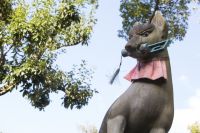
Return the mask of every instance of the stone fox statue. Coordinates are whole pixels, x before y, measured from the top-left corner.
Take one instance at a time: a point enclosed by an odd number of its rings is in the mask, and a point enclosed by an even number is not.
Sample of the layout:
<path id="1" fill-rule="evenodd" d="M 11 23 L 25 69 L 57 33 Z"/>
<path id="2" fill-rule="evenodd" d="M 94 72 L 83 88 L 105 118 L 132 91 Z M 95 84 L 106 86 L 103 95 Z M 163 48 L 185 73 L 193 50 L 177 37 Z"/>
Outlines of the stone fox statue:
<path id="1" fill-rule="evenodd" d="M 128 89 L 114 102 L 107 112 L 103 120 L 99 133 L 168 133 L 169 130 L 172 124 L 174 112 L 173 97 L 173 90 L 169 58 L 167 48 L 159 52 L 149 53 L 141 50 L 140 46 L 145 43 L 149 44 L 153 44 L 167 39 L 168 30 L 166 22 L 162 15 L 160 11 L 156 11 L 155 15 L 150 23 L 140 24 L 135 24 L 130 31 L 129 35 L 129 39 L 125 47 L 130 57 L 136 58 L 138 62 L 136 66 L 125 78 L 131 81 L 132 83 Z"/>

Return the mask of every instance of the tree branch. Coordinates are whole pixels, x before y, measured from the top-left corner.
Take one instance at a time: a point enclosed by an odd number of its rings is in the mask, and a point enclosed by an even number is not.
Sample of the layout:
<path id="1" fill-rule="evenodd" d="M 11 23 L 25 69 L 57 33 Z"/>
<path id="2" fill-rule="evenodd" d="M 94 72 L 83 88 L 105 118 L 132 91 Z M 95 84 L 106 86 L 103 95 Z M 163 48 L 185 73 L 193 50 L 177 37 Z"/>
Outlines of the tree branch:
<path id="1" fill-rule="evenodd" d="M 14 88 L 16 84 L 14 83 L 10 84 L 9 84 L 2 86 L 4 87 L 0 87 L 0 96 L 1 96 L 9 92 Z"/>
<path id="2" fill-rule="evenodd" d="M 80 45 L 82 41 L 79 41 L 75 42 L 75 43 L 70 45 L 68 44 L 60 44 L 62 45 L 57 48 L 59 49 L 65 47 L 69 47 L 73 46 Z M 87 45 L 87 44 L 86 43 L 86 45 Z"/>
<path id="3" fill-rule="evenodd" d="M 14 45 L 11 45 L 8 49 L 4 54 L 4 56 L 6 56 L 8 52 L 12 49 Z"/>
<path id="4" fill-rule="evenodd" d="M 0 66 L 4 65 L 5 61 L 4 51 L 4 47 L 0 44 L 1 45 L 0 48 Z M 1 43 L 1 42 L 0 41 L 0 43 Z"/>
<path id="5" fill-rule="evenodd" d="M 149 22 L 150 24 L 154 16 L 156 11 L 160 9 L 159 8 L 160 0 L 155 0 L 155 5 L 153 13 L 149 20 Z"/>

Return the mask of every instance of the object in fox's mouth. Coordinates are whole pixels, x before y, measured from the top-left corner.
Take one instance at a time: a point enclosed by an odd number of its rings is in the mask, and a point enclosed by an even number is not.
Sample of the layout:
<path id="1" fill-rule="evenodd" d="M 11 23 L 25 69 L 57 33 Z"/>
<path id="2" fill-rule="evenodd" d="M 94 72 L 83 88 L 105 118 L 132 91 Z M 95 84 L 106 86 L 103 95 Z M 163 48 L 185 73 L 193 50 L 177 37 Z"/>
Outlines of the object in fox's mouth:
<path id="1" fill-rule="evenodd" d="M 165 49 L 170 45 L 171 41 L 172 40 L 166 40 L 152 44 L 146 44 L 148 43 L 142 44 L 140 45 L 139 50 L 142 52 L 149 53 L 158 52 Z"/>

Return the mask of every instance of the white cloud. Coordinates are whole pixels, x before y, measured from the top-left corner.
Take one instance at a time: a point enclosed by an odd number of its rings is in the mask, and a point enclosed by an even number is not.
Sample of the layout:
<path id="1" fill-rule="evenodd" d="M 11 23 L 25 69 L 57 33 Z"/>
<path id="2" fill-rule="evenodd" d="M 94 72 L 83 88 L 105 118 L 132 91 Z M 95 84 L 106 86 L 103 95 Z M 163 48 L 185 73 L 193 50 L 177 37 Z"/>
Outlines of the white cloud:
<path id="1" fill-rule="evenodd" d="M 188 80 L 189 79 L 188 76 L 187 76 L 183 74 L 183 76 L 182 74 L 179 78 L 179 80 L 184 81 Z"/>
<path id="2" fill-rule="evenodd" d="M 177 109 L 176 108 L 175 113 L 172 129 L 170 131 L 170 133 L 189 133 L 188 126 L 198 121 L 200 122 L 200 90 L 199 88 L 196 92 L 196 94 L 188 99 L 188 108 L 182 109 Z"/>
<path id="3" fill-rule="evenodd" d="M 200 110 L 200 90 L 199 88 L 196 92 L 195 96 L 192 96 L 189 100 L 189 106 L 193 108 L 193 109 L 197 109 Z"/>

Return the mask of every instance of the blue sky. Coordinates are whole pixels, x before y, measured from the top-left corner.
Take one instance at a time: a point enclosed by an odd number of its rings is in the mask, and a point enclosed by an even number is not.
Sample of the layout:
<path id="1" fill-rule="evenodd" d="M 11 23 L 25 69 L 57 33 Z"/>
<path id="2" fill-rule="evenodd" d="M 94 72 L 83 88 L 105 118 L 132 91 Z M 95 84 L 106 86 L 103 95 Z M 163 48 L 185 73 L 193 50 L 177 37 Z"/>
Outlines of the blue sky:
<path id="1" fill-rule="evenodd" d="M 122 77 L 133 68 L 136 62 L 133 58 L 124 58 L 120 73 L 116 81 L 112 86 L 108 83 L 111 76 L 118 66 L 119 65 L 120 53 L 127 41 L 117 37 L 117 30 L 122 28 L 119 8 L 119 1 L 109 0 L 99 0 L 99 8 L 96 15 L 98 21 L 95 27 L 89 46 L 79 46 L 67 48 L 67 53 L 59 56 L 57 63 L 62 69 L 67 71 L 74 64 L 79 64 L 83 58 L 88 61 L 88 67 L 92 68 L 95 73 L 92 83 L 94 88 L 96 88 L 100 93 L 95 95 L 90 101 L 89 105 L 80 110 L 67 110 L 62 107 L 60 98 L 63 94 L 56 94 L 51 96 L 52 101 L 50 105 L 46 108 L 44 112 L 33 108 L 29 103 L 29 101 L 23 98 L 19 92 L 15 90 L 7 95 L 0 97 L 0 112 L 1 116 L 0 121 L 0 130 L 4 133 L 74 133 L 82 133 L 79 129 L 79 125 L 93 125 L 99 128 L 105 113 L 114 100 L 127 89 L 130 83 Z M 169 47 L 174 87 L 175 116 L 172 128 L 170 133 L 188 133 L 187 128 L 188 125 L 196 121 L 200 121 L 200 115 L 198 114 L 200 111 L 200 87 L 199 80 L 200 70 L 199 72 L 200 64 L 200 41 L 199 43 L 200 35 L 200 11 L 196 11 L 191 15 L 189 22 L 189 28 L 186 36 L 182 42 L 176 42 Z"/>

